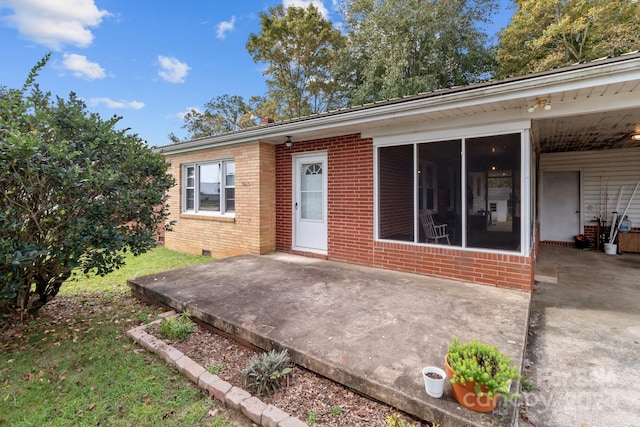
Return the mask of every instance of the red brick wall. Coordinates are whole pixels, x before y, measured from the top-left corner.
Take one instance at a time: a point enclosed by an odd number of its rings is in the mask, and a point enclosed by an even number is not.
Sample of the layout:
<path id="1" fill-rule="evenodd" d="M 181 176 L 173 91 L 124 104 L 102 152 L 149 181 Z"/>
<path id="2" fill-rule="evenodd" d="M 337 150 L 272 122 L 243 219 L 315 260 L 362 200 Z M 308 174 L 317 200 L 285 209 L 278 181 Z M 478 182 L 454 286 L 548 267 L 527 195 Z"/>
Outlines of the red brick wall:
<path id="1" fill-rule="evenodd" d="M 314 140 L 302 143 L 296 142 L 293 148 L 287 149 L 282 145 L 276 146 L 276 249 L 282 251 L 291 251 L 292 241 L 292 167 L 294 154 L 318 151 L 326 151 L 328 160 L 328 254 L 330 259 L 372 266 L 373 221 L 373 149 L 371 139 L 361 139 L 358 135 L 347 135 L 338 137 Z"/>
<path id="2" fill-rule="evenodd" d="M 326 150 L 328 157 L 328 205 L 329 215 L 328 238 L 328 259 L 376 267 L 410 272 L 531 292 L 533 281 L 533 263 L 531 257 L 470 251 L 455 248 L 426 246 L 396 242 L 375 242 L 373 216 L 374 195 L 373 176 L 373 140 L 360 138 L 358 134 L 296 143 L 292 150 L 280 145 L 276 147 L 276 250 L 292 253 L 292 167 L 294 154 Z"/>
<path id="3" fill-rule="evenodd" d="M 458 280 L 505 288 L 531 291 L 533 282 L 533 266 L 531 258 L 522 256 L 468 251 L 444 247 L 432 247 L 383 242 L 376 242 L 374 249 L 374 267 L 383 268 Z"/>

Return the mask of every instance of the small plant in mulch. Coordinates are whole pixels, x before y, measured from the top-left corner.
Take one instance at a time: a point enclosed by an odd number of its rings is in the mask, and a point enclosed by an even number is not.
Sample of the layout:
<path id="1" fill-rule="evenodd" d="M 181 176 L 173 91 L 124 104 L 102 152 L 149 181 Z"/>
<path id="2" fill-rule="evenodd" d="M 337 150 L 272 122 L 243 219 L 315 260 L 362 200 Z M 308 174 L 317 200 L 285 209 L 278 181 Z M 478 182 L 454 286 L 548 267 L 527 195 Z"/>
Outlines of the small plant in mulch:
<path id="1" fill-rule="evenodd" d="M 308 416 L 306 420 L 306 424 L 310 425 L 314 424 L 318 422 L 318 416 L 316 412 L 312 411 L 311 411 Z"/>
<path id="2" fill-rule="evenodd" d="M 170 340 L 185 340 L 190 334 L 196 330 L 196 325 L 190 318 L 188 311 L 184 311 L 180 316 L 164 318 L 160 323 L 159 328 L 159 332 L 162 338 Z"/>
<path id="3" fill-rule="evenodd" d="M 409 422 L 404 419 L 400 414 L 396 412 L 386 417 L 386 420 L 387 426 L 392 427 L 415 427 L 415 424 L 409 424 Z"/>
<path id="4" fill-rule="evenodd" d="M 214 375 L 217 375 L 225 369 L 225 366 L 220 364 L 218 364 L 211 366 L 207 366 L 206 369 L 208 372 Z"/>
<path id="5" fill-rule="evenodd" d="M 274 350 L 258 355 L 252 356 L 247 366 L 242 372 L 244 379 L 244 387 L 257 396 L 264 394 L 271 394 L 276 392 L 283 386 L 288 386 L 293 372 L 292 367 L 293 365 L 286 349 L 280 352 Z"/>

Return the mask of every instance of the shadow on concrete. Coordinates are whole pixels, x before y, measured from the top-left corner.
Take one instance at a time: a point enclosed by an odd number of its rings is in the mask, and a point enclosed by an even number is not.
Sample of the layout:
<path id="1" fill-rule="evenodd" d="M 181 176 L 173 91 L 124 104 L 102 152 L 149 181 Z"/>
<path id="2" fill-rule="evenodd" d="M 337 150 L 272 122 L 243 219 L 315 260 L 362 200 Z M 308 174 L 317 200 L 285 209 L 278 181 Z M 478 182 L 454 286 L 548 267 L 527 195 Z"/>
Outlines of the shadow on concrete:
<path id="1" fill-rule="evenodd" d="M 245 255 L 133 279 L 128 282 L 134 294 L 179 310 L 187 309 L 197 318 L 224 332 L 263 349 L 287 348 L 296 363 L 346 386 L 422 419 L 446 426 L 514 425 L 517 421 L 517 405 L 502 403 L 494 413 L 480 414 L 461 407 L 453 400 L 449 384 L 442 399 L 430 398 L 425 391 L 420 369 L 428 365 L 442 366 L 448 343 L 455 335 L 462 341 L 478 340 L 497 346 L 522 367 L 529 314 L 529 294 L 515 291 L 284 254 L 276 253 L 264 256 Z"/>

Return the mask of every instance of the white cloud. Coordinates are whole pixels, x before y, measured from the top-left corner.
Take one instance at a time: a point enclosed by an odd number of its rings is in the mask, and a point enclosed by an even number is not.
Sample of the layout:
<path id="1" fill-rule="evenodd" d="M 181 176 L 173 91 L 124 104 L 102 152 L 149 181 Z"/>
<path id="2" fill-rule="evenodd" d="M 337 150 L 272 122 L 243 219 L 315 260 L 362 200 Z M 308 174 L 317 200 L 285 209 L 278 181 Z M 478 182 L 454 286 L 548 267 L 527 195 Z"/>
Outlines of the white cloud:
<path id="1" fill-rule="evenodd" d="M 0 0 L 0 9 L 11 9 L 14 13 L 4 16 L 3 20 L 16 29 L 25 38 L 55 50 L 60 50 L 65 43 L 84 48 L 92 44 L 94 34 L 87 28 L 99 26 L 103 18 L 110 15 L 108 11 L 98 9 L 93 0 L 68 0 L 64 1 L 40 0 Z"/>
<path id="2" fill-rule="evenodd" d="M 189 112 L 194 111 L 199 114 L 202 113 L 202 109 L 201 111 L 198 107 L 194 107 L 188 106 L 190 107 L 186 107 L 185 111 L 178 112 L 174 114 L 169 115 L 167 118 L 172 119 L 177 119 L 184 120 L 185 117 Z"/>
<path id="3" fill-rule="evenodd" d="M 186 76 L 190 68 L 186 63 L 180 61 L 176 58 L 159 55 L 158 60 L 161 68 L 158 72 L 158 75 L 168 82 L 175 83 L 183 83 Z"/>
<path id="4" fill-rule="evenodd" d="M 219 39 L 225 39 L 226 33 L 234 30 L 236 20 L 236 16 L 232 16 L 230 21 L 223 21 L 218 24 L 217 29 L 216 37 Z"/>
<path id="5" fill-rule="evenodd" d="M 132 101 L 118 100 L 120 101 L 113 100 L 107 97 L 101 97 L 97 98 L 91 98 L 89 101 L 89 105 L 96 106 L 100 104 L 104 104 L 107 108 L 114 109 L 134 109 L 136 110 L 141 109 L 146 105 L 142 102 L 136 101 Z"/>
<path id="6" fill-rule="evenodd" d="M 63 54 L 63 64 L 64 68 L 72 71 L 74 76 L 91 80 L 100 79 L 107 77 L 105 71 L 98 63 L 89 61 L 86 56 L 75 54 Z"/>
<path id="7" fill-rule="evenodd" d="M 283 4 L 285 8 L 290 7 L 294 7 L 305 8 L 312 4 L 316 7 L 324 18 L 328 18 L 329 13 L 327 9 L 324 4 L 323 0 L 283 0 Z"/>

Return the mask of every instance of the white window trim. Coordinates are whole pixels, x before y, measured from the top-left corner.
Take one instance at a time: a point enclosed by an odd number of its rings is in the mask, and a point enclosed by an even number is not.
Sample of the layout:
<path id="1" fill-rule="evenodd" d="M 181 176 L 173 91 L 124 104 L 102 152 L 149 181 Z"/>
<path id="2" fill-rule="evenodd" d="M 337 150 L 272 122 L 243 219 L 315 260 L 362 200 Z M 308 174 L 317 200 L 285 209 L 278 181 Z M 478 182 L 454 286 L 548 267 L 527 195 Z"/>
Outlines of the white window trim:
<path id="1" fill-rule="evenodd" d="M 231 163 L 235 163 L 235 159 L 231 158 L 224 158 L 226 159 L 211 160 L 198 162 L 186 163 L 182 165 L 181 176 L 181 196 L 182 200 L 181 207 L 181 213 L 208 216 L 214 216 L 235 217 L 235 209 L 231 212 L 226 212 L 226 192 L 230 187 L 235 189 L 235 185 L 231 186 L 226 185 L 226 176 L 227 164 Z M 220 166 L 220 211 L 203 211 L 199 210 L 200 167 L 217 164 Z M 186 193 L 189 188 L 194 189 L 194 209 L 187 209 L 187 198 Z M 187 187 L 187 170 L 192 167 L 194 168 L 194 187 Z"/>

